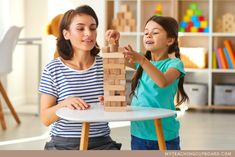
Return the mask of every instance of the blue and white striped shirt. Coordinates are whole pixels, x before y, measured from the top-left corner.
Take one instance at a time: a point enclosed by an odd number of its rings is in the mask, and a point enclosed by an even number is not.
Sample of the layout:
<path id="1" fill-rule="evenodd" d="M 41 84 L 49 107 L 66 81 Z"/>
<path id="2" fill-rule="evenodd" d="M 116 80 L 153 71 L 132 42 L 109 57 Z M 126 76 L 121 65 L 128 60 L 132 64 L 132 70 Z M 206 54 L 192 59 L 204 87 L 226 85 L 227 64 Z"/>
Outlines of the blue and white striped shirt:
<path id="1" fill-rule="evenodd" d="M 62 62 L 60 58 L 56 58 L 46 65 L 41 78 L 39 90 L 42 93 L 51 95 L 57 98 L 57 104 L 65 99 L 69 97 L 74 97 L 76 96 L 81 98 L 89 104 L 93 105 L 99 103 L 98 97 L 103 95 L 103 61 L 100 56 L 96 56 L 94 64 L 88 69 L 84 70 L 76 70 L 71 68 L 67 66 Z M 64 137 L 81 137 L 81 131 L 82 123 L 69 121 L 61 118 L 57 121 L 53 123 L 52 128 L 49 135 Z M 90 128 L 89 137 L 93 137 L 106 136 L 110 134 L 110 129 L 107 122 L 101 122 L 99 123 L 90 123 Z"/>

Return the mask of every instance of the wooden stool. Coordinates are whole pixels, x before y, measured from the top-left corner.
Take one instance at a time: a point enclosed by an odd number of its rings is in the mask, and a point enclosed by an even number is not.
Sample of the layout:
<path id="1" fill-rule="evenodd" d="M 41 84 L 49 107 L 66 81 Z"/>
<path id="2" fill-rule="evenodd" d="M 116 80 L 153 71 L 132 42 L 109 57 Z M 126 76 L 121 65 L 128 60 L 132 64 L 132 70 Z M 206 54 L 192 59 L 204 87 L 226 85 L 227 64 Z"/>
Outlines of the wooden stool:
<path id="1" fill-rule="evenodd" d="M 3 87 L 2 83 L 1 82 L 0 80 L 0 92 L 2 95 L 5 101 L 13 116 L 17 123 L 19 124 L 21 123 L 19 118 L 16 112 L 15 111 L 15 110 L 9 99 L 5 90 Z M 1 99 L 0 102 L 0 119 L 1 125 L 4 130 L 6 130 L 6 125 L 4 116 L 2 106 Z"/>

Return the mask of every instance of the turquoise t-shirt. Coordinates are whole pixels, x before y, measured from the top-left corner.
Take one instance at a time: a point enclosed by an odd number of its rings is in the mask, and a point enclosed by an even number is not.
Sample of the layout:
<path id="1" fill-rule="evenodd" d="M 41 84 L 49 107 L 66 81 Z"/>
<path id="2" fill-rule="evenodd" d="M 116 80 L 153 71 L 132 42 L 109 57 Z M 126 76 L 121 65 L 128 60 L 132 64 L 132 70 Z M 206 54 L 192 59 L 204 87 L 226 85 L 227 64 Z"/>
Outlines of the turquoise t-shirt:
<path id="1" fill-rule="evenodd" d="M 148 75 L 144 70 L 140 79 L 137 87 L 135 91 L 135 95 L 132 100 L 131 105 L 134 106 L 148 107 L 161 108 L 175 110 L 174 97 L 177 91 L 178 87 L 179 78 L 177 79 L 171 84 L 163 88 L 160 88 Z M 139 138 L 150 140 L 157 140 L 156 133 L 153 120 L 147 120 L 143 121 L 131 121 L 131 134 Z M 179 135 L 179 129 L 180 125 L 178 120 L 177 120 L 176 115 L 171 117 L 162 119 L 163 130 L 164 132 L 164 138 L 168 141 L 177 138 Z M 166 72 L 170 68 L 175 68 L 181 72 L 180 78 L 181 77 L 186 75 L 183 64 L 181 60 L 177 58 L 168 58 L 168 59 L 157 61 L 152 61 L 150 62 L 162 72 Z"/>

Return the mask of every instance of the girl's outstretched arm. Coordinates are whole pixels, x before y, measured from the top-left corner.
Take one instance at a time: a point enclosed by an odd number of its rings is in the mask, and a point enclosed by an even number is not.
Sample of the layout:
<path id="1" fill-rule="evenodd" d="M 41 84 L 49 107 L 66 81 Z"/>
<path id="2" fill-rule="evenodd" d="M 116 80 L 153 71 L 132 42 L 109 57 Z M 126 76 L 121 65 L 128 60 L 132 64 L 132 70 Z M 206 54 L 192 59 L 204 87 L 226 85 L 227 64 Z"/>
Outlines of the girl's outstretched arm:
<path id="1" fill-rule="evenodd" d="M 180 75 L 180 71 L 174 68 L 170 68 L 164 73 L 163 73 L 159 70 L 151 63 L 144 56 L 133 50 L 131 46 L 129 45 L 123 48 L 125 49 L 124 52 L 125 58 L 129 60 L 130 63 L 139 63 L 140 65 L 143 69 L 151 78 L 158 86 L 162 88 L 167 86 L 177 79 Z"/>

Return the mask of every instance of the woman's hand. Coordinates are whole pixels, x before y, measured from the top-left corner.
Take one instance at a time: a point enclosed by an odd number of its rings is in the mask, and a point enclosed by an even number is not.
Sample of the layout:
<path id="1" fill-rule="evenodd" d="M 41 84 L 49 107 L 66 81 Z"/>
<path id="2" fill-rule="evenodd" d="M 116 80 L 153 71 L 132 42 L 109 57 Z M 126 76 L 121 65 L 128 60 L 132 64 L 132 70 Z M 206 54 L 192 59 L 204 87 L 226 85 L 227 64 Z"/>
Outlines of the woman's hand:
<path id="1" fill-rule="evenodd" d="M 71 97 L 67 98 L 60 103 L 63 104 L 64 107 L 69 107 L 67 108 L 74 109 L 85 110 L 89 108 L 91 106 L 88 104 L 82 99 L 78 97 Z"/>
<path id="2" fill-rule="evenodd" d="M 124 52 L 123 52 L 125 59 L 127 59 L 129 63 L 140 63 L 138 64 L 143 65 L 145 61 L 145 57 L 139 53 L 133 50 L 131 46 L 129 45 L 124 47 Z"/>
<path id="3" fill-rule="evenodd" d="M 99 102 L 100 100 L 101 105 L 104 105 L 104 96 L 99 96 L 101 97 L 98 97 Z"/>
<path id="4" fill-rule="evenodd" d="M 120 38 L 120 33 L 118 31 L 114 30 L 107 30 L 105 34 L 105 37 L 106 41 L 111 41 L 109 40 L 114 39 L 117 44 Z"/>

